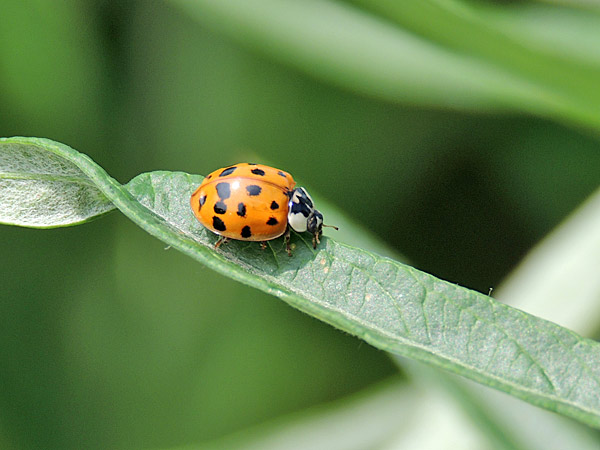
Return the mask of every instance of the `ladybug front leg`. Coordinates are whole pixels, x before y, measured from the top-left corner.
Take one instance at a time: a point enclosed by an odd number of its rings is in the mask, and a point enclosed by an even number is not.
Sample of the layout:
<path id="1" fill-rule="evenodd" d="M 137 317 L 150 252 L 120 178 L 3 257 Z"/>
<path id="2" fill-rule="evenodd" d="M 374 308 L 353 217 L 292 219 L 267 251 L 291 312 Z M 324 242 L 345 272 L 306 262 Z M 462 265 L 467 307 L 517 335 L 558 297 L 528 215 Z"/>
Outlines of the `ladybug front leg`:
<path id="1" fill-rule="evenodd" d="M 314 250 L 315 249 L 317 248 L 317 244 L 320 244 L 320 239 L 321 233 L 317 232 L 313 235 L 312 243 L 313 245 Z"/>
<path id="2" fill-rule="evenodd" d="M 290 242 L 291 238 L 291 228 L 288 226 L 284 235 L 284 239 L 286 246 L 286 250 L 290 258 L 292 255 Z"/>

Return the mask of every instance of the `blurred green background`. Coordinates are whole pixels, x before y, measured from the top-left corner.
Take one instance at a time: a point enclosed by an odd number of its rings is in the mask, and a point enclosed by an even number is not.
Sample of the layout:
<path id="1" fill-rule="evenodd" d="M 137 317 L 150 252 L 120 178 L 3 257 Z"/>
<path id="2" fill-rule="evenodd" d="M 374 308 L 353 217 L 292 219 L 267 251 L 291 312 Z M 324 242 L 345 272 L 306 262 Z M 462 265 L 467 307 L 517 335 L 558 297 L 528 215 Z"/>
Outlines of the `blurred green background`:
<path id="1" fill-rule="evenodd" d="M 598 92 L 580 96 L 572 88 L 598 81 L 600 54 L 590 43 L 600 36 L 599 14 L 528 2 L 456 3 L 479 14 L 473 29 L 487 31 L 485 18 L 494 17 L 490 27 L 510 34 L 512 45 L 520 45 L 519 36 L 548 44 L 543 25 L 556 24 L 555 35 L 567 50 L 558 56 L 540 45 L 540 53 L 556 71 L 541 75 L 526 65 L 503 39 L 489 38 L 496 46 L 469 47 L 473 30 L 456 28 L 444 36 L 445 19 L 422 7 L 407 7 L 400 22 L 389 1 L 306 2 L 306 18 L 284 1 L 272 16 L 259 14 L 278 1 L 247 1 L 268 34 L 241 25 L 246 9 L 238 2 L 86 1 L 0 0 L 0 134 L 48 137 L 88 154 L 123 184 L 142 171 L 175 170 L 203 174 L 238 161 L 264 162 L 286 170 L 424 271 L 483 292 L 497 285 L 539 239 L 598 187 L 600 174 L 599 129 L 591 114 Z M 10 449 L 46 448 L 132 448 L 167 447 L 211 440 L 285 414 L 345 396 L 384 379 L 401 376 L 386 354 L 288 307 L 280 301 L 211 272 L 141 231 L 117 212 L 82 226 L 49 231 L 0 226 L 0 447 Z M 431 61 L 428 53 L 411 55 L 417 68 L 438 68 L 424 73 L 421 89 L 377 69 L 366 57 L 379 51 L 347 48 L 348 67 L 336 63 L 341 53 L 327 53 L 327 39 L 336 40 L 337 9 L 367 25 L 349 31 L 359 40 L 397 30 L 428 45 L 440 59 Z M 487 71 L 506 81 L 506 97 L 480 89 L 469 95 L 472 72 L 452 69 L 465 85 L 447 84 L 445 58 L 468 55 L 469 65 L 484 61 Z M 291 28 L 277 27 L 285 15 L 309 36 L 319 19 L 329 19 L 331 32 L 311 42 Z M 581 54 L 574 53 L 560 36 L 571 36 Z M 370 82 L 365 67 L 390 84 Z M 332 16 L 309 15 L 325 6 Z M 509 89 L 519 81 L 529 90 Z M 281 39 L 264 38 L 270 33 L 281 33 Z M 531 92 L 540 103 L 518 93 Z"/>

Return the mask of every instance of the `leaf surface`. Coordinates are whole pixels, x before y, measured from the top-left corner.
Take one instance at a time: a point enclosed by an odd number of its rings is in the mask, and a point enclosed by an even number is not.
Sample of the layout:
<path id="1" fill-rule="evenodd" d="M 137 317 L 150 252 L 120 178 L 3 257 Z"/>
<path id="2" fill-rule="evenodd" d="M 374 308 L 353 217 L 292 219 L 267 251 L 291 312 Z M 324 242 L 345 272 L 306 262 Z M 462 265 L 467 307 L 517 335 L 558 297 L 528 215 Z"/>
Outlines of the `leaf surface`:
<path id="1" fill-rule="evenodd" d="M 75 164 L 68 162 L 63 156 L 47 151 L 41 151 L 33 145 L 22 145 L 19 141 L 9 140 L 1 142 L 0 151 L 0 223 L 32 227 L 47 228 L 79 224 L 116 208 Z"/>

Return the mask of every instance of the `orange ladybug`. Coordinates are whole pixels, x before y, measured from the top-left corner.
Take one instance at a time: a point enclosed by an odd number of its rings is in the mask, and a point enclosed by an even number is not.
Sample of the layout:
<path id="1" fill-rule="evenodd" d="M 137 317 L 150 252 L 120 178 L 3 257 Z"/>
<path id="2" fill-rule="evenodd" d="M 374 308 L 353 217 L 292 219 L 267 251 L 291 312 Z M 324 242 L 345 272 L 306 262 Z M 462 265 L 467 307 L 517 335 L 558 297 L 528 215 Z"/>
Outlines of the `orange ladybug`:
<path id="1" fill-rule="evenodd" d="M 190 201 L 193 212 L 202 225 L 220 236 L 215 248 L 230 239 L 249 241 L 260 241 L 265 248 L 267 241 L 285 235 L 287 253 L 291 256 L 290 243 L 290 227 L 298 232 L 309 231 L 313 236 L 313 248 L 317 245 L 322 232 L 323 222 L 323 215 L 315 208 L 312 200 L 304 188 L 295 188 L 295 181 L 289 173 L 269 166 L 246 163 L 241 163 L 211 172 L 192 195 Z"/>

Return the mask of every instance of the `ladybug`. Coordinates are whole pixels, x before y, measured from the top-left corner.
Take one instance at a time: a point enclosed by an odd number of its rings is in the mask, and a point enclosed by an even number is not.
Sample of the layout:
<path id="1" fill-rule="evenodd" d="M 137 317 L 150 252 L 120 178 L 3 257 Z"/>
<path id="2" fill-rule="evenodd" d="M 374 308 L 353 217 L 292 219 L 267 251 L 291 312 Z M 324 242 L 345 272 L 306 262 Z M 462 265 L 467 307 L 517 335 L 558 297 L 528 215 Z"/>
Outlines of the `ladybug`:
<path id="1" fill-rule="evenodd" d="M 295 188 L 295 182 L 292 176 L 284 171 L 264 165 L 244 163 L 234 165 L 219 169 L 209 174 L 191 196 L 190 203 L 195 216 L 206 228 L 220 236 L 215 245 L 215 249 L 230 239 L 261 242 L 262 247 L 266 248 L 266 241 L 285 235 L 286 249 L 291 257 L 290 240 L 290 228 L 298 232 L 307 231 L 313 235 L 313 249 L 320 243 L 319 239 L 322 234 L 323 218 L 322 214 L 315 208 L 312 199 L 305 189 L 301 187 Z"/>

